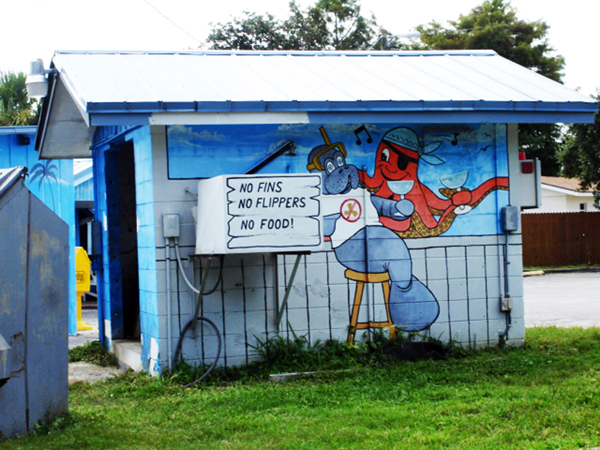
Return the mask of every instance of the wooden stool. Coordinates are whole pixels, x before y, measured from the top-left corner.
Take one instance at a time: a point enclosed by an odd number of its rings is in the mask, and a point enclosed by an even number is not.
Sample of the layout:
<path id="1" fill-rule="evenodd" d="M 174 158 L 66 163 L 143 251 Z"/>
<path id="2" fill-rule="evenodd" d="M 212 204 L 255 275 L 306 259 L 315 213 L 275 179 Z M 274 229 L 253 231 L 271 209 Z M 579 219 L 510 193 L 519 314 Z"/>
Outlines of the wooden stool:
<path id="1" fill-rule="evenodd" d="M 348 335 L 347 343 L 352 346 L 355 336 L 356 329 L 380 328 L 387 327 L 390 329 L 390 336 L 395 339 L 396 333 L 395 327 L 391 319 L 389 306 L 390 288 L 390 278 L 388 272 L 380 273 L 362 273 L 348 269 L 344 272 L 346 278 L 357 282 Z M 384 299 L 387 318 L 387 321 L 379 322 L 370 321 L 368 322 L 358 322 L 358 317 L 365 283 L 381 283 Z"/>

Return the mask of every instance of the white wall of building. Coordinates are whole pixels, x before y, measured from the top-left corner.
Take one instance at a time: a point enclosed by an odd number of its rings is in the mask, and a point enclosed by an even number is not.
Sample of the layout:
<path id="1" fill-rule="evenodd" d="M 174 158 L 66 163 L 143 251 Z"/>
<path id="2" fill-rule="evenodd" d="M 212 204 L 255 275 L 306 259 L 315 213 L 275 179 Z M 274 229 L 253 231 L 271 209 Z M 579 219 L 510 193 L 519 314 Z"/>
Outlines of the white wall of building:
<path id="1" fill-rule="evenodd" d="M 593 197 L 591 193 L 580 193 L 571 191 L 542 184 L 542 203 L 540 208 L 528 209 L 523 212 L 529 213 L 564 212 L 597 211 L 594 205 Z"/>
<path id="2" fill-rule="evenodd" d="M 280 330 L 285 336 L 306 335 L 311 341 L 333 339 L 345 341 L 348 331 L 350 309 L 357 284 L 344 276 L 344 267 L 338 263 L 332 250 L 327 247 L 325 251 L 302 256 L 298 272 L 281 323 L 276 325 L 277 301 L 283 299 L 295 259 L 293 255 L 254 254 L 250 255 L 227 255 L 223 261 L 222 282 L 214 293 L 205 297 L 200 312 L 216 324 L 223 336 L 223 358 L 220 364 L 233 365 L 246 363 L 255 358 L 257 341 L 273 336 Z M 497 345 L 500 335 L 507 330 L 507 317 L 500 309 L 500 298 L 509 295 L 513 298 L 509 343 L 522 344 L 524 337 L 524 318 L 522 292 L 522 258 L 520 233 L 512 235 L 425 238 L 407 240 L 413 262 L 413 273 L 435 294 L 440 306 L 440 314 L 434 324 L 424 334 L 445 341 L 453 340 L 468 346 L 482 346 Z M 196 228 L 194 213 L 198 180 L 169 180 L 167 169 L 167 141 L 165 127 L 152 127 L 154 195 L 154 209 L 156 228 L 159 334 L 158 353 L 151 357 L 161 359 L 159 366 L 165 367 L 167 355 L 172 355 L 181 329 L 193 316 L 197 296 L 187 287 L 175 261 L 175 251 L 171 248 L 168 262 L 166 241 L 163 237 L 163 213 L 179 214 L 181 235 L 178 241 L 184 272 L 199 287 L 200 259 L 190 257 L 195 252 Z M 381 286 L 370 284 L 365 291 L 359 321 L 366 320 L 367 316 L 374 320 L 383 313 Z M 511 187 L 518 186 L 516 161 L 516 132 L 509 126 L 509 142 Z M 210 362 L 216 350 L 216 338 L 208 333 L 193 344 L 202 349 L 205 362 Z M 207 285 L 211 287 L 217 280 L 221 262 L 214 258 Z M 507 250 L 510 264 L 506 266 L 504 256 Z M 156 361 L 151 361 L 149 367 L 157 366 Z M 171 287 L 167 293 L 167 276 Z M 503 273 L 508 266 L 508 279 Z M 171 313 L 169 327 L 168 309 Z"/>

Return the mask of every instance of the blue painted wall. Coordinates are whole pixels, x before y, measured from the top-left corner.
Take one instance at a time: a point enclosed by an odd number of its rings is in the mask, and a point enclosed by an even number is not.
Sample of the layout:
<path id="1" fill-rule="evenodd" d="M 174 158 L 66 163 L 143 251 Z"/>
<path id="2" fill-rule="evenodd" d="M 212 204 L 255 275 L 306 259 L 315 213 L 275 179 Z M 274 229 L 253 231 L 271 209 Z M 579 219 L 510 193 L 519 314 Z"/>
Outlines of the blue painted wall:
<path id="1" fill-rule="evenodd" d="M 77 334 L 76 313 L 76 302 L 74 254 L 76 232 L 75 227 L 75 208 L 73 178 L 73 162 L 69 160 L 38 160 L 38 152 L 34 149 L 36 127 L 0 127 L 0 167 L 5 168 L 19 166 L 28 167 L 28 175 L 26 181 L 27 188 L 69 225 L 69 249 L 69 334 Z M 19 142 L 19 136 L 29 137 L 29 144 L 23 145 L 24 141 Z"/>
<path id="2" fill-rule="evenodd" d="M 147 366 L 151 353 L 151 342 L 160 338 L 159 328 L 158 301 L 157 261 L 156 248 L 156 229 L 154 207 L 154 189 L 152 147 L 150 128 L 146 127 L 132 131 L 128 137 L 133 143 L 134 147 L 137 212 L 138 234 L 137 232 L 140 297 L 140 313 L 142 349 L 142 359 L 145 369 L 152 369 L 153 372 L 160 373 L 160 362 L 156 361 L 157 366 L 152 368 Z"/>
<path id="3" fill-rule="evenodd" d="M 509 156 L 516 158 L 516 141 L 505 125 L 299 124 L 294 125 L 242 125 L 143 127 L 127 130 L 116 127 L 98 128 L 94 154 L 97 220 L 103 221 L 103 267 L 105 271 L 99 290 L 104 317 L 111 328 L 102 333 L 110 340 L 119 325 L 118 303 L 110 300 L 115 291 L 107 275 L 113 263 L 106 239 L 113 197 L 106 185 L 108 151 L 120 149 L 126 141 L 132 142 L 134 151 L 142 345 L 142 365 L 153 373 L 160 373 L 168 352 L 166 306 L 171 297 L 172 325 L 172 346 L 177 340 L 182 325 L 193 313 L 195 298 L 181 280 L 174 264 L 166 271 L 165 255 L 168 249 L 162 235 L 162 213 L 179 214 L 181 235 L 179 243 L 187 276 L 193 276 L 196 221 L 191 210 L 198 204 L 193 194 L 198 188 L 197 179 L 246 172 L 290 140 L 295 144 L 295 153 L 279 156 L 258 173 L 321 173 L 325 184 L 325 168 L 311 167 L 321 149 L 343 149 L 345 164 L 352 166 L 363 187 L 360 199 L 389 200 L 399 201 L 401 195 L 389 191 L 392 181 L 403 181 L 410 174 L 413 189 L 405 195 L 416 207 L 410 219 L 397 220 L 380 214 L 377 231 L 394 229 L 384 237 L 401 246 L 404 255 L 398 287 L 410 282 L 429 297 L 432 311 L 427 317 L 417 317 L 405 330 L 418 329 L 431 323 L 427 333 L 444 340 L 454 339 L 469 345 L 493 345 L 506 326 L 504 314 L 498 310 L 497 299 L 502 296 L 504 239 L 500 223 L 500 209 L 509 203 Z M 274 289 L 282 299 L 293 258 L 268 255 L 228 255 L 224 263 L 223 284 L 206 300 L 200 312 L 216 322 L 224 336 L 224 364 L 235 365 L 252 360 L 255 337 L 264 338 L 275 332 L 273 304 Z M 343 272 L 356 262 L 335 244 L 331 229 L 324 232 L 330 238 L 323 252 L 316 252 L 303 259 L 279 331 L 289 333 L 288 325 L 311 339 L 346 339 L 356 283 Z M 520 297 L 520 236 L 510 241 L 510 275 L 516 300 Z M 382 315 L 383 301 L 380 286 L 370 286 L 365 298 L 373 317 Z M 516 343 L 523 339 L 522 310 L 520 302 L 513 317 L 512 338 Z M 398 168 L 395 179 L 381 177 L 385 166 Z M 210 354 L 213 348 L 209 340 L 197 345 Z M 434 226 L 421 226 L 430 211 Z M 172 296 L 167 293 L 165 275 L 171 278 Z M 414 192 L 428 192 L 424 204 Z M 273 286 L 273 273 L 277 269 L 279 285 Z M 396 316 L 406 316 L 400 305 Z M 335 212 L 342 213 L 339 203 Z"/>
<path id="4" fill-rule="evenodd" d="M 244 173 L 266 158 L 288 140 L 294 141 L 295 153 L 280 156 L 263 168 L 259 173 L 307 173 L 307 158 L 312 149 L 324 143 L 323 129 L 332 144 L 340 143 L 347 153 L 345 160 L 362 172 L 361 179 L 371 191 L 382 188 L 381 175 L 376 168 L 381 164 L 378 151 L 393 135 L 393 130 L 402 130 L 413 134 L 418 147 L 414 152 L 419 161 L 415 182 L 425 186 L 442 200 L 448 200 L 439 191 L 448 188 L 448 179 L 466 178 L 460 189 L 474 191 L 490 180 L 504 178 L 507 189 L 508 165 L 506 127 L 502 125 L 483 124 L 477 125 L 425 125 L 379 124 L 375 125 L 333 124 L 322 126 L 318 124 L 287 124 L 283 125 L 250 125 L 168 126 L 168 171 L 170 179 L 209 178 L 218 175 Z M 460 214 L 443 233 L 440 226 L 437 232 L 446 236 L 492 235 L 500 232 L 500 208 L 508 203 L 508 192 L 501 190 L 490 192 L 467 214 Z M 377 195 L 388 198 L 393 193 L 382 189 Z M 396 169 L 398 181 L 407 174 Z M 426 237 L 414 234 L 406 237 Z"/>
<path id="5" fill-rule="evenodd" d="M 137 218 L 138 263 L 139 273 L 140 317 L 142 340 L 143 361 L 149 361 L 146 357 L 150 352 L 150 343 L 152 338 L 158 339 L 158 330 L 157 299 L 158 291 L 156 273 L 156 240 L 155 236 L 152 158 L 150 127 L 127 129 L 108 127 L 97 130 L 96 137 L 99 141 L 93 151 L 95 195 L 95 210 L 96 220 L 102 223 L 102 254 L 98 282 L 98 290 L 101 320 L 100 327 L 100 334 L 103 339 L 111 340 L 122 333 L 122 305 L 119 291 L 120 287 L 111 282 L 110 273 L 120 273 L 120 262 L 116 253 L 109 245 L 109 231 L 117 238 L 119 229 L 109 229 L 110 224 L 119 220 L 111 220 L 111 215 L 118 213 L 114 191 L 106 179 L 111 177 L 111 171 L 117 170 L 115 165 L 110 163 L 111 157 L 109 152 L 118 151 L 127 141 L 133 144 L 135 164 L 136 211 L 132 211 Z M 109 323 L 111 329 L 104 329 Z"/>

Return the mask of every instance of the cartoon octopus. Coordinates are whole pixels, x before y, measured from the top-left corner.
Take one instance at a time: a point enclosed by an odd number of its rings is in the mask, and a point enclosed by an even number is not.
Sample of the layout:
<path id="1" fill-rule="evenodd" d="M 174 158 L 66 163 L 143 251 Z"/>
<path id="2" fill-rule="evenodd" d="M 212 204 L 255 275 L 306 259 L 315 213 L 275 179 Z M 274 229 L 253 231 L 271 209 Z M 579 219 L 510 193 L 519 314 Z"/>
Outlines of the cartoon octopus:
<path id="1" fill-rule="evenodd" d="M 372 178 L 363 170 L 359 171 L 360 183 L 378 197 L 394 200 L 408 199 L 414 206 L 414 211 L 408 219 L 397 220 L 392 217 L 380 217 L 381 222 L 387 227 L 395 231 L 402 237 L 426 237 L 437 236 L 448 230 L 457 215 L 464 214 L 476 206 L 491 192 L 498 189 L 508 190 L 508 177 L 498 177 L 488 180 L 472 191 L 464 188 L 452 188 L 440 189 L 440 193 L 446 198 L 440 198 L 429 188 L 420 182 L 418 175 L 418 168 L 420 160 L 434 164 L 441 164 L 442 160 L 430 154 L 440 146 L 442 142 L 434 142 L 422 148 L 416 133 L 411 129 L 404 127 L 398 127 L 387 132 L 383 137 L 377 149 L 374 173 Z"/>

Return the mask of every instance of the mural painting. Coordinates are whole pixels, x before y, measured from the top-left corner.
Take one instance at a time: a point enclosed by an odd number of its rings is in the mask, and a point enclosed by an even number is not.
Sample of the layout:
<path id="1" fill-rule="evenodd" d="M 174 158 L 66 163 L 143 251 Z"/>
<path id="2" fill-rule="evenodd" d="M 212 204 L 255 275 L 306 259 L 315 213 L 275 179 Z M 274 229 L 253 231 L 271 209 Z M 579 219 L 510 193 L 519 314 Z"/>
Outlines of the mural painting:
<path id="1" fill-rule="evenodd" d="M 295 143 L 295 150 L 272 161 L 260 172 L 269 173 L 309 173 L 320 175 L 322 193 L 320 197 L 324 236 L 330 243 L 337 260 L 345 269 L 345 278 L 355 285 L 354 301 L 351 306 L 348 342 L 352 344 L 356 329 L 387 327 L 394 335 L 396 329 L 409 332 L 425 330 L 437 320 L 440 310 L 435 294 L 413 273 L 412 257 L 404 239 L 442 236 L 490 235 L 499 233 L 498 210 L 509 201 L 506 192 L 501 198 L 499 192 L 508 190 L 508 176 L 505 128 L 500 125 L 475 125 L 456 130 L 427 131 L 424 126 L 320 125 L 291 125 L 239 126 L 227 129 L 223 126 L 176 128 L 169 130 L 169 172 L 174 178 L 209 177 L 224 174 L 244 173 L 244 168 L 254 166 L 269 155 L 269 151 L 290 140 Z M 378 320 L 357 321 L 366 283 L 381 285 L 385 306 L 385 318 Z M 190 170 L 190 158 L 196 158 L 195 167 L 209 168 L 210 174 L 205 170 Z M 208 139 L 207 152 L 202 151 L 202 138 Z M 197 164 L 204 158 L 205 164 Z"/>
<path id="2" fill-rule="evenodd" d="M 54 180 L 58 187 L 58 166 L 51 160 L 46 160 L 36 164 L 32 167 L 30 172 L 31 176 L 29 183 L 32 184 L 38 179 L 38 183 L 37 187 L 40 192 L 43 188 L 43 184 L 47 184 L 50 193 L 51 201 L 51 207 L 54 211 L 56 209 L 51 180 Z"/>
<path id="3" fill-rule="evenodd" d="M 414 204 L 408 199 L 388 199 L 368 194 L 359 182 L 359 169 L 346 162 L 347 150 L 342 142 L 331 143 L 323 126 L 320 130 L 325 143 L 315 147 L 308 155 L 307 169 L 311 172 L 320 174 L 322 178 L 323 227 L 325 236 L 330 238 L 337 260 L 348 269 L 345 277 L 360 282 L 376 281 L 391 284 L 383 289 L 387 318 L 386 322 L 366 323 L 367 327 L 389 326 L 393 335 L 394 326 L 404 331 L 420 331 L 431 325 L 439 315 L 439 306 L 436 299 L 423 283 L 412 274 L 412 263 L 410 253 L 403 239 L 392 230 L 383 226 L 379 217 L 389 217 L 399 221 L 406 220 L 414 213 Z M 353 307 L 348 342 L 352 343 L 362 296 L 356 294 Z"/>
<path id="4" fill-rule="evenodd" d="M 463 171 L 439 177 L 444 187 L 440 192 L 444 198 L 439 197 L 419 179 L 418 170 L 420 161 L 433 165 L 443 164 L 444 160 L 433 154 L 441 145 L 443 141 L 434 141 L 422 147 L 415 131 L 406 127 L 399 127 L 386 132 L 377 148 L 374 175 L 370 176 L 364 171 L 360 172 L 361 183 L 378 197 L 400 200 L 404 199 L 410 202 L 415 210 L 407 217 L 388 216 L 382 218 L 382 222 L 389 228 L 399 232 L 402 237 L 425 237 L 438 236 L 449 229 L 457 215 L 465 214 L 475 207 L 491 192 L 497 189 L 508 190 L 508 177 L 497 177 L 487 180 L 472 191 L 464 187 L 469 175 L 469 171 Z"/>

